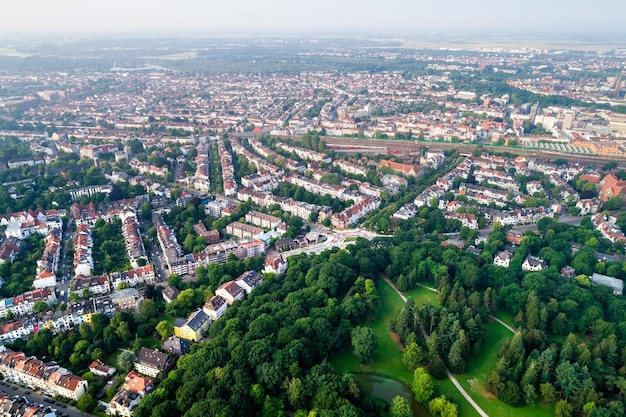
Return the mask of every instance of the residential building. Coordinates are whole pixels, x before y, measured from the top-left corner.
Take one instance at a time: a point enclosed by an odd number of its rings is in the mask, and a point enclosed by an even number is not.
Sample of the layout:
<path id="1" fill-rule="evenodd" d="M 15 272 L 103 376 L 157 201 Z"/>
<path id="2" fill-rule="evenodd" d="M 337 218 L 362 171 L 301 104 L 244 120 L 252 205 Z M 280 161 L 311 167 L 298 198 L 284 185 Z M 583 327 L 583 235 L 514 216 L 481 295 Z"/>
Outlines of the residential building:
<path id="1" fill-rule="evenodd" d="M 191 346 L 190 342 L 180 337 L 176 336 L 170 336 L 161 346 L 161 350 L 165 352 L 173 354 L 177 356 L 181 356 L 189 353 Z"/>
<path id="2" fill-rule="evenodd" d="M 137 357 L 135 364 L 135 368 L 139 373 L 155 378 L 162 373 L 167 373 L 176 362 L 168 355 L 158 350 L 153 350 L 143 347 L 142 347 Z"/>
<path id="3" fill-rule="evenodd" d="M 597 273 L 594 273 L 590 278 L 593 283 L 598 285 L 609 286 L 613 291 L 613 295 L 623 295 L 624 282 L 623 280 Z"/>
<path id="4" fill-rule="evenodd" d="M 116 370 L 115 368 L 106 365 L 101 362 L 97 361 L 93 361 L 88 368 L 94 375 L 103 377 L 107 378 L 111 377 L 115 374 Z"/>
<path id="5" fill-rule="evenodd" d="M 208 301 L 203 305 L 203 310 L 212 321 L 219 319 L 225 312 L 228 307 L 228 303 L 226 299 L 219 295 L 215 295 Z"/>
<path id="6" fill-rule="evenodd" d="M 507 268 L 509 267 L 511 259 L 512 259 L 513 255 L 514 254 L 509 251 L 501 251 L 494 257 L 493 264 L 497 266 L 501 266 Z"/>
<path id="7" fill-rule="evenodd" d="M 194 312 L 186 319 L 179 318 L 175 320 L 174 327 L 174 332 L 175 336 L 191 341 L 197 342 L 202 338 L 209 327 L 211 321 L 208 315 L 203 310 L 199 310 Z"/>
<path id="8" fill-rule="evenodd" d="M 176 287 L 172 286 L 169 286 L 162 290 L 162 296 L 166 302 L 167 303 L 169 303 L 177 299 L 178 296 L 180 292 Z"/>
<path id="9" fill-rule="evenodd" d="M 528 255 L 522 264 L 522 269 L 526 271 L 540 271 L 548 268 L 547 262 L 540 258 L 530 255 Z"/>
<path id="10" fill-rule="evenodd" d="M 143 300 L 140 296 L 138 291 L 133 288 L 127 288 L 113 292 L 110 297 L 112 302 L 116 309 L 128 311 L 137 311 L 140 305 Z"/>
<path id="11" fill-rule="evenodd" d="M 220 286 L 215 292 L 216 295 L 220 295 L 222 297 L 227 301 L 228 305 L 231 305 L 234 301 L 238 300 L 242 300 L 244 298 L 245 292 L 242 288 L 233 281 L 228 281 Z"/>

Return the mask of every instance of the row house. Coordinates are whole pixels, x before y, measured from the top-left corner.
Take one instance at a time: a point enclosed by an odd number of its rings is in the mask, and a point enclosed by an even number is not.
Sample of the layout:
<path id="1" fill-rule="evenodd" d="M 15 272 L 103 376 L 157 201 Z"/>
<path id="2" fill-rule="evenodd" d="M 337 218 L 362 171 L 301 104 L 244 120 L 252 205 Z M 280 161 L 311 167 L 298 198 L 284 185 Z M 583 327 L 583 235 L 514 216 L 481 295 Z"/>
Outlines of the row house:
<path id="1" fill-rule="evenodd" d="M 275 175 L 281 175 L 284 173 L 283 169 L 275 165 L 270 163 L 263 159 L 253 154 L 242 146 L 238 139 L 234 137 L 230 138 L 232 149 L 235 153 L 242 155 L 250 162 L 255 165 L 258 171 L 268 171 Z"/>
<path id="2" fill-rule="evenodd" d="M 259 227 L 270 229 L 276 229 L 282 220 L 278 217 L 274 216 L 264 213 L 252 210 L 245 215 L 245 221 Z"/>
<path id="3" fill-rule="evenodd" d="M 269 181 L 274 177 L 267 171 L 263 172 L 259 172 L 248 175 L 241 178 L 241 183 L 243 187 L 253 187 L 255 184 L 264 183 Z"/>
<path id="4" fill-rule="evenodd" d="M 427 188 L 414 199 L 414 204 L 419 208 L 430 205 L 430 203 L 433 199 L 438 200 L 444 196 L 445 190 L 435 185 L 434 185 Z"/>
<path id="5" fill-rule="evenodd" d="M 560 188 L 559 197 L 565 201 L 571 200 L 576 203 L 580 198 L 579 194 L 570 186 L 566 180 L 554 174 L 548 176 L 551 183 Z"/>
<path id="6" fill-rule="evenodd" d="M 8 317 L 7 316 L 10 311 L 15 316 L 25 316 L 33 313 L 33 307 L 36 301 L 42 301 L 49 305 L 53 305 L 57 303 L 56 295 L 54 291 L 49 289 L 34 289 L 36 290 L 26 292 L 13 298 L 8 298 L 0 301 L 0 318 Z"/>
<path id="7" fill-rule="evenodd" d="M 172 263 L 178 260 L 183 254 L 182 248 L 178 242 L 173 231 L 165 222 L 160 215 L 156 214 L 153 217 L 153 223 L 157 230 L 157 238 L 167 264 L 171 273 L 175 273 L 172 270 Z"/>
<path id="8" fill-rule="evenodd" d="M 147 262 L 148 258 L 139 229 L 139 224 L 135 213 L 131 211 L 120 213 L 120 218 L 122 221 L 122 233 L 125 240 L 126 250 L 128 256 L 132 267 L 136 269 L 139 265 L 140 258 Z"/>
<path id="9" fill-rule="evenodd" d="M 323 153 L 318 152 L 290 145 L 280 142 L 276 144 L 280 148 L 288 152 L 293 152 L 301 158 L 307 160 L 328 163 L 332 161 L 331 157 Z"/>
<path id="10" fill-rule="evenodd" d="M 26 357 L 23 353 L 6 350 L 0 354 L 0 373 L 7 379 L 35 388 L 76 401 L 88 391 L 88 382 L 84 379 L 75 375 L 53 362 L 49 363 L 45 363 L 33 357 Z"/>
<path id="11" fill-rule="evenodd" d="M 12 343 L 19 339 L 23 340 L 29 337 L 34 333 L 36 324 L 35 321 L 30 318 L 21 318 L 11 322 L 0 324 L 0 343 L 5 344 Z M 2 306 L 4 300 L 0 300 L 0 306 Z"/>
<path id="12" fill-rule="evenodd" d="M 600 231 L 603 237 L 609 240 L 614 243 L 617 242 L 621 242 L 626 243 L 626 237 L 620 227 L 616 225 L 614 219 L 608 219 L 603 213 L 598 213 L 591 218 L 596 230 Z"/>
<path id="13" fill-rule="evenodd" d="M 237 190 L 237 184 L 235 178 L 234 172 L 234 168 L 232 164 L 232 157 L 230 153 L 226 150 L 223 140 L 220 139 L 218 142 L 218 155 L 220 160 L 222 173 L 223 185 L 223 189 L 226 196 L 231 196 L 235 194 Z"/>
<path id="14" fill-rule="evenodd" d="M 105 274 L 100 276 L 91 276 L 87 277 L 83 276 L 78 276 L 73 280 L 72 284 L 71 291 L 82 295 L 85 290 L 94 295 L 98 295 L 102 294 L 105 295 L 111 293 L 111 287 L 109 279 Z"/>
<path id="15" fill-rule="evenodd" d="M 474 214 L 467 213 L 445 212 L 443 216 L 447 219 L 459 220 L 462 226 L 467 227 L 473 230 L 477 230 L 479 228 L 478 225 L 477 216 Z"/>
<path id="16" fill-rule="evenodd" d="M 339 167 L 343 171 L 350 174 L 366 176 L 368 172 L 367 166 L 358 165 L 354 163 L 339 159 L 341 160 L 334 160 L 331 165 Z"/>
<path id="17" fill-rule="evenodd" d="M 134 158 L 129 161 L 129 165 L 141 173 L 146 174 L 152 174 L 163 177 L 168 174 L 169 170 L 167 166 L 159 167 L 150 164 L 146 162 L 142 162 Z"/>
<path id="18" fill-rule="evenodd" d="M 226 226 L 226 233 L 230 235 L 235 236 L 239 238 L 259 238 L 264 232 L 264 230 L 258 227 L 249 225 L 236 221 L 231 223 Z"/>
<path id="19" fill-rule="evenodd" d="M 349 194 L 346 189 L 340 186 L 328 184 L 312 181 L 307 178 L 296 175 L 286 175 L 282 181 L 302 187 L 313 194 L 322 195 L 328 194 L 332 197 L 345 201 L 355 197 Z"/>
<path id="20" fill-rule="evenodd" d="M 600 209 L 601 202 L 597 199 L 594 198 L 590 199 L 582 199 L 577 202 L 576 205 L 580 210 L 579 216 L 584 216 L 592 214 L 597 214 Z"/>
<path id="21" fill-rule="evenodd" d="M 246 259 L 244 258 L 259 256 L 265 253 L 265 242 L 252 238 L 247 238 L 234 241 L 231 240 L 208 246 L 203 250 L 197 253 L 186 255 L 177 259 L 170 264 L 170 273 L 175 273 L 180 275 L 193 274 L 198 266 L 207 266 L 213 263 L 226 263 L 230 254 L 234 254 L 239 259 Z"/>
<path id="22" fill-rule="evenodd" d="M 81 275 L 86 276 L 90 276 L 94 266 L 91 247 L 92 249 L 93 244 L 90 227 L 86 224 L 77 224 L 76 230 L 74 234 L 74 258 L 73 263 L 75 276 Z"/>
<path id="23" fill-rule="evenodd" d="M 583 171 L 584 168 L 579 166 L 570 164 L 557 166 L 557 165 L 552 164 L 544 162 L 540 162 L 534 159 L 530 159 L 527 164 L 528 168 L 533 171 L 537 171 L 552 176 L 554 175 L 562 178 L 566 181 L 570 181 L 572 180 Z"/>
<path id="24" fill-rule="evenodd" d="M 132 287 L 145 283 L 148 284 L 152 284 L 156 283 L 156 277 L 153 264 L 149 264 L 130 270 L 111 273 L 110 278 L 112 288 L 117 288 L 122 284 Z"/>
<path id="25" fill-rule="evenodd" d="M 85 158 L 94 159 L 98 157 L 102 153 L 113 153 L 118 150 L 115 145 L 107 144 L 102 145 L 85 145 L 80 148 L 79 155 Z"/>
<path id="26" fill-rule="evenodd" d="M 332 226 L 339 228 L 346 228 L 357 223 L 362 218 L 380 206 L 381 200 L 376 198 L 369 198 L 365 197 L 350 207 L 347 208 L 340 213 L 333 213 L 330 218 Z"/>
<path id="27" fill-rule="evenodd" d="M 554 217 L 554 212 L 551 208 L 538 207 L 536 208 L 524 208 L 517 210 L 505 211 L 494 213 L 492 221 L 497 222 L 504 226 L 528 224 L 536 223 L 541 219 L 545 217 Z"/>
<path id="28" fill-rule="evenodd" d="M 273 159 L 278 162 L 279 161 L 283 161 L 286 167 L 291 170 L 296 171 L 302 172 L 304 170 L 304 166 L 299 162 L 283 156 L 277 153 L 271 149 L 263 145 L 258 139 L 250 137 L 248 141 L 253 150 L 267 159 Z"/>

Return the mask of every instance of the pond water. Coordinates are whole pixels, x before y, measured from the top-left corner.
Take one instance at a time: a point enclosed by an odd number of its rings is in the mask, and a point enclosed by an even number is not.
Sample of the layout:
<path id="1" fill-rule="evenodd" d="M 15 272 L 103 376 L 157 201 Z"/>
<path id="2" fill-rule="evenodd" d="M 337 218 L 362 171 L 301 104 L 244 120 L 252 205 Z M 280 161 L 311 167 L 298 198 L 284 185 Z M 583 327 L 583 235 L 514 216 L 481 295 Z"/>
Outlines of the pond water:
<path id="1" fill-rule="evenodd" d="M 397 396 L 401 396 L 409 401 L 414 417 L 430 417 L 430 414 L 426 408 L 415 401 L 413 394 L 409 387 L 396 380 L 375 374 L 355 374 L 362 383 L 365 393 L 372 396 L 383 400 L 391 405 L 393 399 Z"/>

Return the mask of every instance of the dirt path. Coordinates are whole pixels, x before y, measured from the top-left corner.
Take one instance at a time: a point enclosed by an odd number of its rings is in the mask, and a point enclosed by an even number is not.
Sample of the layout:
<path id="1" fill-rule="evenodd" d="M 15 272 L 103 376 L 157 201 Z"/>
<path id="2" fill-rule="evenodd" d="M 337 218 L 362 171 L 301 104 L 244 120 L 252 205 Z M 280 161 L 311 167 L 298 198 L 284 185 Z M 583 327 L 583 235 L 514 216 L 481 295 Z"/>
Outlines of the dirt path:
<path id="1" fill-rule="evenodd" d="M 446 372 L 448 377 L 452 382 L 461 394 L 480 415 L 482 417 L 489 417 L 488 415 L 471 397 L 460 384 L 453 374 L 446 368 Z M 387 277 L 383 275 L 383 278 L 394 290 L 406 304 L 407 299 L 398 289 L 394 283 Z M 417 284 L 423 287 L 436 292 L 436 289 L 421 284 Z M 428 336 L 422 328 L 422 332 L 425 338 L 428 339 Z"/>

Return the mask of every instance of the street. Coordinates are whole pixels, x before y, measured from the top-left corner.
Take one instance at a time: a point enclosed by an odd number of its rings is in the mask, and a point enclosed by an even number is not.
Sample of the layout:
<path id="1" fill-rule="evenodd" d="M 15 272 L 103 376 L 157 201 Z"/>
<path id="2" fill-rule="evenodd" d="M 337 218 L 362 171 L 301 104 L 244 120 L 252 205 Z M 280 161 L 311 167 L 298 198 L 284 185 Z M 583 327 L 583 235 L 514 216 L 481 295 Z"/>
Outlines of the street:
<path id="1" fill-rule="evenodd" d="M 11 384 L 6 381 L 2 381 L 0 386 L 0 390 L 12 397 L 16 395 L 26 398 L 28 402 L 37 403 L 45 407 L 50 406 L 53 410 L 57 410 L 57 414 L 64 413 L 71 417 L 78 417 L 93 416 L 90 414 L 86 414 L 74 407 L 69 405 L 62 407 L 60 402 L 55 401 L 56 404 L 51 404 L 44 401 L 45 398 L 40 391 L 33 392 L 32 389 L 25 389 L 17 385 Z M 30 392 L 30 394 L 25 394 L 26 390 Z M 18 389 L 13 389 L 14 387 Z"/>

